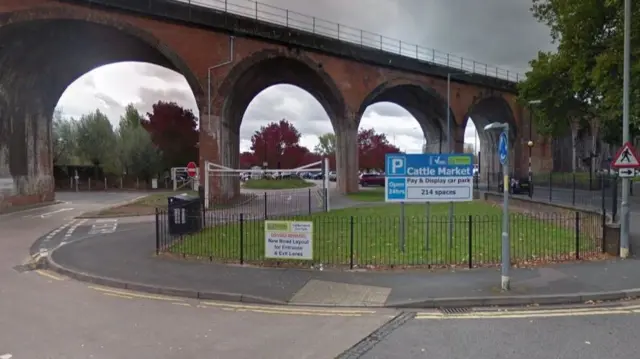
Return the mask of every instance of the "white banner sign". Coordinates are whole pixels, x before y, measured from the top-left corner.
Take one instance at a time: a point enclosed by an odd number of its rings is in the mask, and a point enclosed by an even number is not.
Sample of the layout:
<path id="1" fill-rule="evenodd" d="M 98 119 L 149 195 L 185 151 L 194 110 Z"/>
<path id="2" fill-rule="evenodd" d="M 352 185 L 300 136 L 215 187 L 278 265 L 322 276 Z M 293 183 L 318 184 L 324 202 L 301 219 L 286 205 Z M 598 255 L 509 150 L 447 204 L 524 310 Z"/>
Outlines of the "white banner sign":
<path id="1" fill-rule="evenodd" d="M 288 259 L 313 260 L 313 223 L 309 221 L 268 221 L 265 221 L 265 257 L 273 259 Z"/>

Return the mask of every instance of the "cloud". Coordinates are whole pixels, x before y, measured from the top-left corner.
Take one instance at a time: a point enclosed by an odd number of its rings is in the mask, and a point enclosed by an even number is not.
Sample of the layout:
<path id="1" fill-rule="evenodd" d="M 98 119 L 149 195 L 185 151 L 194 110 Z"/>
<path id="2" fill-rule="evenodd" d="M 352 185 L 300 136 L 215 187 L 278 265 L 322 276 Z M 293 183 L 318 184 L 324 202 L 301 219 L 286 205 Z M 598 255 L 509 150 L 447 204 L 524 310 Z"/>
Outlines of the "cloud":
<path id="1" fill-rule="evenodd" d="M 341 38 L 359 40 L 360 29 L 385 35 L 383 42 L 391 46 L 399 44 L 387 38 L 402 39 L 403 48 L 413 48 L 414 44 L 439 50 L 443 55 L 448 52 L 476 62 L 477 69 L 484 63 L 522 73 L 527 70 L 529 60 L 535 57 L 538 50 L 553 50 L 547 28 L 535 21 L 529 10 L 531 0 L 487 0 L 479 1 L 457 0 L 332 0 L 317 1 L 305 0 L 261 0 L 261 10 L 285 18 L 288 8 L 291 21 L 311 27 L 315 20 L 297 13 L 314 15 L 317 29 L 335 33 L 337 29 L 336 23 L 341 23 Z M 158 66 L 140 63 L 118 63 L 99 68 L 81 77 L 68 88 L 59 101 L 65 115 L 77 117 L 99 108 L 116 124 L 126 105 L 132 103 L 143 113 L 150 111 L 152 104 L 158 101 L 174 101 L 200 115 L 188 83 L 181 74 Z M 265 90 L 252 101 L 246 110 L 240 131 L 242 150 L 249 149 L 251 135 L 261 127 L 284 118 L 292 122 L 302 135 L 301 143 L 312 149 L 317 143 L 317 136 L 333 130 L 330 120 L 321 105 L 308 93 L 292 85 L 278 85 Z M 379 103 L 368 107 L 359 126 L 385 133 L 391 142 L 408 152 L 419 152 L 425 140 L 416 120 L 402 107 L 389 103 Z M 476 136 L 472 121 L 468 121 L 464 142 L 474 143 Z M 364 39 L 374 39 L 374 35 L 364 32 Z M 244 0 L 229 0 L 229 4 L 238 4 Z"/>

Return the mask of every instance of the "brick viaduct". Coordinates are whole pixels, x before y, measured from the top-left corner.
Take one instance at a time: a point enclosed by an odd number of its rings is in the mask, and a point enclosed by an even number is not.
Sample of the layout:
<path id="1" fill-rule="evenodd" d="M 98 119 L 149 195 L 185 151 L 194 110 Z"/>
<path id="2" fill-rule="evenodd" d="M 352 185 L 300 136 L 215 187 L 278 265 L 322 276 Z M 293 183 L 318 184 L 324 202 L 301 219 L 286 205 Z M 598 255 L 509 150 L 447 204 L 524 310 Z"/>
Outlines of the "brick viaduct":
<path id="1" fill-rule="evenodd" d="M 246 106 L 260 92 L 273 84 L 288 83 L 306 90 L 318 99 L 328 114 L 337 135 L 338 155 L 338 186 L 344 192 L 357 190 L 357 130 L 362 115 L 367 106 L 380 101 L 393 102 L 407 109 L 418 121 L 426 135 L 430 152 L 442 151 L 446 138 L 446 76 L 454 69 L 342 42 L 337 40 L 204 8 L 191 7 L 186 4 L 163 0 L 3 0 L 0 4 L 0 208 L 50 200 L 54 197 L 52 172 L 51 117 L 60 96 L 73 81 L 93 69 L 110 63 L 132 61 L 153 63 L 182 73 L 190 84 L 200 110 L 200 168 L 206 160 L 230 167 L 237 167 L 239 159 L 239 128 Z M 494 121 L 509 122 L 515 130 L 511 143 L 517 171 L 525 170 L 528 135 L 528 119 L 525 109 L 516 104 L 515 83 L 480 75 L 453 77 L 451 85 L 452 146 L 457 152 L 462 150 L 467 119 L 471 116 L 478 127 L 482 150 L 494 151 L 497 135 L 482 132 L 482 126 Z M 496 164 L 483 163 L 481 172 L 497 171 Z M 549 152 L 541 145 L 533 150 Z M 541 153 L 535 153 L 535 157 L 546 157 Z"/>

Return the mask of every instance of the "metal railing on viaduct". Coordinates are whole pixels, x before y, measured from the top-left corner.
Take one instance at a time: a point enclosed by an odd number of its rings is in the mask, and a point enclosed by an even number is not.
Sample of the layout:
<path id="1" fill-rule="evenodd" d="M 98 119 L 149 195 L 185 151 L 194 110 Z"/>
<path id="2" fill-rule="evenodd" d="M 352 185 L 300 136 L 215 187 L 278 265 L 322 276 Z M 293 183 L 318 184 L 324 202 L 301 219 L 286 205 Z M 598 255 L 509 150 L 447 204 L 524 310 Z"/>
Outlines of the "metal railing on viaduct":
<path id="1" fill-rule="evenodd" d="M 250 0 L 167 0 L 166 5 L 172 3 L 200 9 L 208 9 L 291 29 L 367 48 L 381 51 L 444 67 L 494 78 L 509 82 L 516 83 L 524 79 L 523 75 L 516 72 L 489 65 L 484 63 L 402 41 L 371 32 L 355 28 L 330 21 Z M 84 2 L 94 5 L 101 5 L 114 6 L 120 8 L 132 8 L 133 4 L 139 2 L 130 0 L 76 0 L 72 2 Z M 158 10 L 166 15 L 170 7 L 161 6 L 161 1 L 149 1 L 148 6 L 152 8 L 158 7 Z"/>
<path id="2" fill-rule="evenodd" d="M 197 6 L 210 8 L 241 16 L 319 35 L 358 45 L 375 49 L 459 70 L 515 82 L 523 80 L 524 76 L 518 73 L 469 59 L 402 41 L 364 30 L 351 27 L 330 21 L 250 0 L 177 0 L 177 1 Z"/>

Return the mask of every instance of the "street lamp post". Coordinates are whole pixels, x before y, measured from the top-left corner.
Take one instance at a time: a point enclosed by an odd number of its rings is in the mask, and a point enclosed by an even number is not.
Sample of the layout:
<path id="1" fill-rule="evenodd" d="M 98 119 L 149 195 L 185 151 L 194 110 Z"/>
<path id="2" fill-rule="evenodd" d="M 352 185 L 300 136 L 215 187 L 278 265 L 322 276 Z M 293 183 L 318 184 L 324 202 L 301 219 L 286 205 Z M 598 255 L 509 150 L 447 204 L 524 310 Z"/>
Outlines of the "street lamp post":
<path id="1" fill-rule="evenodd" d="M 530 106 L 529 117 L 529 139 L 527 143 L 528 149 L 528 170 L 529 192 L 529 198 L 532 198 L 533 191 L 532 170 L 532 149 L 534 145 L 533 139 L 532 129 L 533 109 L 533 105 L 541 104 L 541 100 L 532 100 L 528 102 Z"/>
<path id="2" fill-rule="evenodd" d="M 484 131 L 495 130 L 501 130 L 505 133 L 506 139 L 505 145 L 506 149 L 505 157 L 503 165 L 504 178 L 503 179 L 503 207 L 502 230 L 501 239 L 502 251 L 501 280 L 501 286 L 502 290 L 507 291 L 510 289 L 510 248 L 509 225 L 509 190 L 510 186 L 509 175 L 509 157 L 508 153 L 509 146 L 508 142 L 509 136 L 509 123 L 500 123 L 494 122 L 484 127 Z"/>
<path id="3" fill-rule="evenodd" d="M 451 114 L 450 108 L 451 86 L 451 77 L 457 75 L 474 75 L 470 72 L 458 72 L 456 73 L 447 73 L 447 102 L 446 106 L 447 126 L 447 153 L 452 153 L 451 142 Z M 451 248 L 453 245 L 453 232 L 454 203 L 450 201 L 449 212 L 449 244 Z"/>

